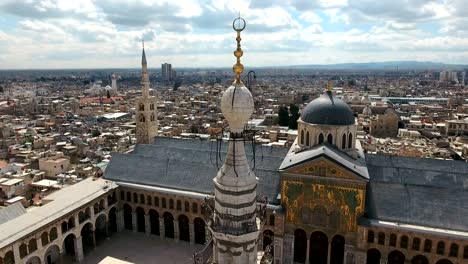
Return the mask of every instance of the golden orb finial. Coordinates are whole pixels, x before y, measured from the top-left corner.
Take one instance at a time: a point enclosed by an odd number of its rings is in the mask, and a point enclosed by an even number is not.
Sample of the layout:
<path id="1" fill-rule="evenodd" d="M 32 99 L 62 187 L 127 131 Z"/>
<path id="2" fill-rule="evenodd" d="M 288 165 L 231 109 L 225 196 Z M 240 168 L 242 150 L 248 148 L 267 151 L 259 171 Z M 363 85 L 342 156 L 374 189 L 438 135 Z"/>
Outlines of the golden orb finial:
<path id="1" fill-rule="evenodd" d="M 233 71 L 236 75 L 236 79 L 235 83 L 242 83 L 241 79 L 240 77 L 244 69 L 243 65 L 240 61 L 240 57 L 244 56 L 243 55 L 243 52 L 241 48 L 240 42 L 241 42 L 240 32 L 244 30 L 246 25 L 246 23 L 244 19 L 240 17 L 239 13 L 239 17 L 234 20 L 233 23 L 233 28 L 237 33 L 236 42 L 237 40 L 237 48 L 234 52 L 234 56 L 238 59 L 236 63 L 233 67 Z"/>

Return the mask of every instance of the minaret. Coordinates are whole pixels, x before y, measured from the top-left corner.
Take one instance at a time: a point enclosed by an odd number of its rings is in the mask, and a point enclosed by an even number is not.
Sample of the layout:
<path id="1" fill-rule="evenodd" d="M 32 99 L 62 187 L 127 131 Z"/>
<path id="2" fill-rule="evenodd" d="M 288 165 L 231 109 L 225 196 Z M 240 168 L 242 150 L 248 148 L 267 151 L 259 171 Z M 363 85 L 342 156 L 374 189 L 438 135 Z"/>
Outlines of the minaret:
<path id="1" fill-rule="evenodd" d="M 117 79 L 118 77 L 114 72 L 111 76 L 112 85 L 111 86 L 114 94 L 117 94 Z"/>
<path id="2" fill-rule="evenodd" d="M 143 41 L 142 60 L 142 75 L 141 79 L 142 91 L 142 96 L 136 99 L 135 111 L 136 125 L 136 132 L 137 144 L 147 144 L 151 143 L 154 137 L 157 136 L 158 130 L 158 126 L 156 104 L 156 97 L 149 95 L 149 89 L 150 85 L 148 73 L 147 64 L 144 46 L 144 42 Z"/>
<path id="3" fill-rule="evenodd" d="M 224 163 L 213 180 L 215 187 L 214 210 L 213 215 L 207 223 L 213 237 L 213 263 L 257 263 L 257 242 L 261 228 L 261 221 L 258 215 L 256 190 L 258 179 L 250 168 L 244 148 L 244 141 L 243 134 L 245 125 L 254 110 L 253 98 L 249 90 L 245 87 L 240 78 L 244 68 L 239 59 L 243 54 L 240 44 L 240 33 L 245 27 L 245 22 L 241 17 L 233 21 L 233 27 L 237 32 L 237 49 L 233 52 L 238 62 L 232 67 L 237 79 L 224 93 L 221 100 L 221 109 L 224 116 L 229 123 L 230 133 L 228 150 Z"/>

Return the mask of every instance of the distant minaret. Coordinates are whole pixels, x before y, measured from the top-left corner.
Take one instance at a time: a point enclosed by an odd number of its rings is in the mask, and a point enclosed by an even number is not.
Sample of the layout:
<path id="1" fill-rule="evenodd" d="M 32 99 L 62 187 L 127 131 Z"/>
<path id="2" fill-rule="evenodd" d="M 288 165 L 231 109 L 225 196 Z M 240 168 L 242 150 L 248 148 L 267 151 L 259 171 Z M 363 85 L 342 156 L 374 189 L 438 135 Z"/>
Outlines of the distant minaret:
<path id="1" fill-rule="evenodd" d="M 111 77 L 112 85 L 112 89 L 115 94 L 117 94 L 117 80 L 118 76 L 113 73 Z"/>
<path id="2" fill-rule="evenodd" d="M 136 121 L 136 132 L 137 144 L 148 144 L 152 142 L 153 138 L 157 136 L 158 130 L 158 126 L 156 104 L 156 97 L 149 95 L 149 89 L 150 85 L 147 67 L 146 57 L 143 42 L 142 59 L 142 76 L 141 80 L 142 90 L 142 96 L 136 99 L 136 103 L 135 107 L 136 111 L 135 115 Z"/>
<path id="3" fill-rule="evenodd" d="M 240 43 L 240 33 L 245 27 L 245 21 L 240 17 L 234 21 L 233 26 L 237 33 L 237 48 L 234 54 L 237 58 L 237 63 L 233 66 L 233 70 L 236 75 L 236 80 L 224 93 L 221 100 L 221 110 L 229 125 L 230 133 L 228 149 L 224 163 L 213 180 L 215 186 L 214 193 L 214 212 L 209 220 L 208 225 L 213 237 L 213 263 L 233 264 L 242 263 L 257 263 L 257 242 L 262 224 L 258 215 L 262 215 L 257 207 L 257 195 L 256 190 L 258 179 L 249 166 L 244 147 L 244 126 L 255 109 L 252 95 L 242 82 L 240 76 L 244 68 L 240 61 L 242 54 Z"/>

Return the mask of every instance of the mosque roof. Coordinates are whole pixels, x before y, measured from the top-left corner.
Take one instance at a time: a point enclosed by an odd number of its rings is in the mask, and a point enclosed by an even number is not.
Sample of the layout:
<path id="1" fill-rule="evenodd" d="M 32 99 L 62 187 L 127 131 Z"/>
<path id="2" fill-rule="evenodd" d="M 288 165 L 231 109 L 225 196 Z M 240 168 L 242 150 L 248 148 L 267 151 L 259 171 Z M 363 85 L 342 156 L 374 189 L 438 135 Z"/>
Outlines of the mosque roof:
<path id="1" fill-rule="evenodd" d="M 465 162 L 418 158 L 384 155 L 375 155 L 367 154 L 366 158 L 370 179 L 367 190 L 366 207 L 366 214 L 368 218 L 389 221 L 454 230 L 468 231 L 468 166 Z"/>
<path id="2" fill-rule="evenodd" d="M 112 181 L 148 185 L 209 194 L 213 192 L 214 188 L 213 179 L 216 175 L 218 170 L 216 163 L 216 141 L 193 139 L 181 139 L 157 137 L 153 144 L 136 145 L 134 152 L 125 154 L 119 153 L 114 153 L 103 177 Z M 255 152 L 256 158 L 256 175 L 259 179 L 257 194 L 261 196 L 267 196 L 270 203 L 278 205 L 277 196 L 280 192 L 280 177 L 278 169 L 288 149 L 279 147 L 256 146 Z M 253 165 L 252 145 L 246 142 L 246 153 L 252 169 Z M 224 160 L 227 148 L 227 141 L 219 145 L 221 160 Z M 222 161 L 218 161 L 218 166 L 222 166 Z"/>
<path id="3" fill-rule="evenodd" d="M 355 123 L 355 120 L 353 112 L 346 102 L 333 95 L 332 91 L 327 91 L 316 99 L 312 101 L 306 106 L 302 112 L 301 116 L 301 120 L 306 123 L 312 124 L 329 125 L 351 125 Z"/>

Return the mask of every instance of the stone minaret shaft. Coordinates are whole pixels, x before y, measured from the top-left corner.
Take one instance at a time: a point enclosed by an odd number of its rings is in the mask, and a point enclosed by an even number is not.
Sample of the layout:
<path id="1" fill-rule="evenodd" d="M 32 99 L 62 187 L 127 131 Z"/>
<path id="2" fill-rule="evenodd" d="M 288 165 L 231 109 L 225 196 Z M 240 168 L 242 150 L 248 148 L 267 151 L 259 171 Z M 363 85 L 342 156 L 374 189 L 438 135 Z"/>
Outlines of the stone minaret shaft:
<path id="1" fill-rule="evenodd" d="M 221 100 L 221 109 L 229 125 L 230 133 L 229 144 L 225 161 L 214 179 L 215 191 L 214 214 L 208 226 L 213 236 L 213 263 L 257 263 L 257 241 L 261 227 L 260 220 L 257 216 L 257 198 L 256 189 L 258 180 L 249 165 L 244 148 L 243 131 L 244 126 L 253 112 L 253 99 L 249 90 L 245 87 L 240 78 L 243 68 L 240 59 L 242 52 L 240 48 L 240 32 L 244 27 L 237 28 L 233 26 L 237 33 L 237 50 L 233 53 L 237 58 L 237 63 L 232 67 L 236 75 L 236 80 L 224 93 Z M 245 23 L 244 19 L 238 18 L 241 22 Z"/>
<path id="2" fill-rule="evenodd" d="M 156 97 L 150 96 L 149 91 L 150 86 L 149 77 L 147 66 L 146 56 L 144 47 L 143 46 L 142 55 L 142 73 L 141 80 L 142 92 L 142 96 L 135 100 L 136 104 L 135 103 L 136 132 L 137 144 L 147 144 L 151 143 L 153 139 L 157 136 L 158 130 L 157 112 L 156 103 Z"/>

